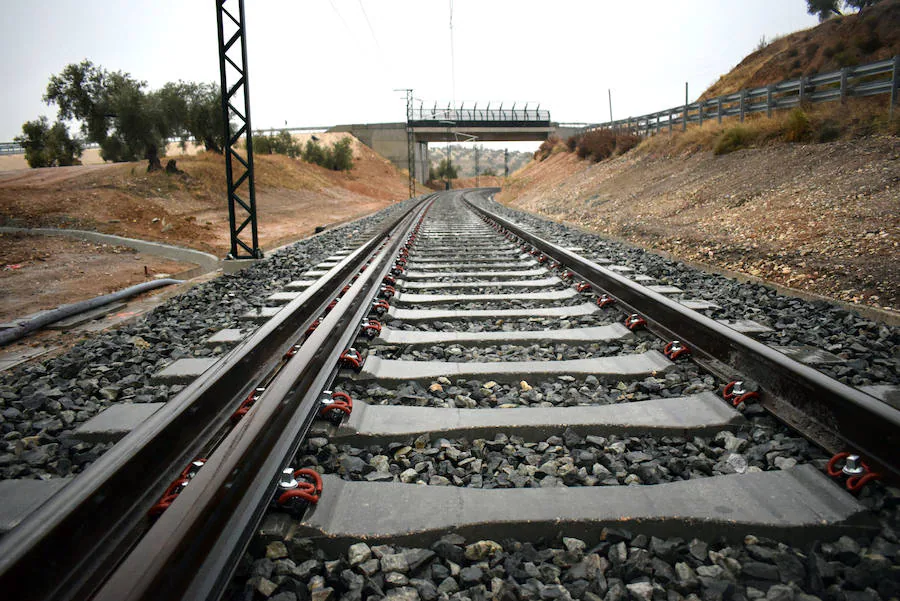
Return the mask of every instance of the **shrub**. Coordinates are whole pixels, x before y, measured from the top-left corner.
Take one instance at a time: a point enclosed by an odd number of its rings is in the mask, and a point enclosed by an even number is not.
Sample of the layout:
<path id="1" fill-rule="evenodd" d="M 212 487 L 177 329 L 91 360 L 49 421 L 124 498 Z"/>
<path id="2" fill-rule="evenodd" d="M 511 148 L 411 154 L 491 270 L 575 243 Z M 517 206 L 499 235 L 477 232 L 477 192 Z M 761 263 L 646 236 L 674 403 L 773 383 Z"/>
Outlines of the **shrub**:
<path id="1" fill-rule="evenodd" d="M 534 155 L 535 160 L 542 161 L 549 157 L 552 153 L 555 146 L 560 143 L 560 138 L 554 135 L 543 141 Z"/>
<path id="2" fill-rule="evenodd" d="M 607 129 L 600 129 L 587 132 L 580 140 L 577 149 L 578 156 L 582 158 L 590 157 L 595 163 L 611 156 L 615 149 L 615 143 L 616 135 L 614 131 Z"/>
<path id="3" fill-rule="evenodd" d="M 640 136 L 632 134 L 619 134 L 616 139 L 616 154 L 623 154 L 627 152 L 638 145 L 643 140 Z"/>
<path id="4" fill-rule="evenodd" d="M 834 59 L 841 68 L 855 66 L 859 64 L 859 60 L 857 56 L 849 50 L 844 50 L 834 56 Z"/>
<path id="5" fill-rule="evenodd" d="M 622 133 L 607 129 L 601 129 L 588 132 L 576 141 L 576 152 L 580 159 L 590 157 L 593 162 L 598 162 L 617 154 L 622 154 L 639 144 L 641 140 L 640 136 L 628 133 Z"/>
<path id="6" fill-rule="evenodd" d="M 814 42 L 806 46 L 805 51 L 805 55 L 808 60 L 813 58 L 817 52 L 819 48 L 819 44 Z"/>
<path id="7" fill-rule="evenodd" d="M 26 161 L 31 168 L 45 167 L 68 166 L 81 163 L 78 159 L 82 153 L 83 145 L 80 139 L 70 137 L 66 126 L 58 121 L 51 127 L 46 117 L 42 116 L 37 120 L 25 122 L 22 127 L 23 135 L 15 137 L 14 141 L 24 148 Z"/>
<path id="8" fill-rule="evenodd" d="M 286 155 L 292 158 L 298 158 L 301 154 L 300 145 L 293 138 L 288 130 L 283 130 L 277 134 L 267 136 L 261 135 L 253 137 L 253 148 L 255 153 L 260 154 L 281 154 Z"/>
<path id="9" fill-rule="evenodd" d="M 882 43 L 877 34 L 871 31 L 868 35 L 864 35 L 856 36 L 853 41 L 854 45 L 864 54 L 870 54 L 882 47 Z"/>
<path id="10" fill-rule="evenodd" d="M 817 139 L 820 143 L 830 142 L 839 139 L 841 131 L 838 123 L 831 119 L 824 121 L 819 128 Z"/>
<path id="11" fill-rule="evenodd" d="M 808 138 L 811 132 L 810 120 L 804 110 L 798 107 L 793 109 L 788 116 L 785 127 L 784 136 L 785 141 L 790 142 L 799 142 Z"/>
<path id="12" fill-rule="evenodd" d="M 306 144 L 301 158 L 308 163 L 324 166 L 326 159 L 326 150 L 321 147 L 316 140 L 309 139 Z"/>
<path id="13" fill-rule="evenodd" d="M 792 47 L 788 52 L 788 56 L 794 58 L 792 57 L 797 57 L 799 53 L 799 51 L 796 47 Z"/>
<path id="14" fill-rule="evenodd" d="M 720 136 L 716 142 L 713 150 L 715 155 L 724 155 L 749 146 L 752 141 L 753 136 L 751 132 L 748 128 L 738 125 L 725 130 Z"/>
<path id="15" fill-rule="evenodd" d="M 351 145 L 351 141 L 349 137 L 345 137 L 334 144 L 328 153 L 328 159 L 325 166 L 332 170 L 339 171 L 350 171 L 353 166 L 353 155 Z"/>
<path id="16" fill-rule="evenodd" d="M 566 146 L 569 152 L 575 151 L 578 144 L 579 138 L 574 135 L 568 138 L 566 142 Z"/>

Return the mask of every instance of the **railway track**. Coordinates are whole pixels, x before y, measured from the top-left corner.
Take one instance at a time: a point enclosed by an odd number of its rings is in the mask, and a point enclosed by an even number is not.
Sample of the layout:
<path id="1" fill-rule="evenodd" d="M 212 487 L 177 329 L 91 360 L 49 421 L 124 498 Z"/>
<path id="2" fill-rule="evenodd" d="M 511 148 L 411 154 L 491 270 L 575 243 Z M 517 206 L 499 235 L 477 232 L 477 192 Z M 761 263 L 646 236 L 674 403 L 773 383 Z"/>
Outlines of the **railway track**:
<path id="1" fill-rule="evenodd" d="M 807 592 L 825 598 L 888 598 L 899 593 L 897 536 L 883 521 L 897 518 L 893 492 L 872 480 L 897 478 L 900 411 L 800 363 L 701 313 L 703 304 L 675 300 L 626 276 L 628 271 L 560 246 L 477 203 L 481 191 L 433 195 L 416 204 L 298 290 L 271 299 L 288 304 L 86 471 L 0 541 L 0 584 L 17 599 L 214 599 L 218 598 L 337 599 L 570 599 L 757 598 L 792 599 Z"/>

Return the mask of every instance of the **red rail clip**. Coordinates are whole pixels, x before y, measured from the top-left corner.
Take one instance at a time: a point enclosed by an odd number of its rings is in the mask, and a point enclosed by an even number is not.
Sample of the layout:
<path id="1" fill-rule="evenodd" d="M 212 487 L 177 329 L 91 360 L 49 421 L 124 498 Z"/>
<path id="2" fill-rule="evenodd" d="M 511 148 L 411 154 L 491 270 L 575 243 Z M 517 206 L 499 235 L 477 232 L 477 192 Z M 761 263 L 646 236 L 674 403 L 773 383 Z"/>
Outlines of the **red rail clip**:
<path id="1" fill-rule="evenodd" d="M 261 396 L 265 389 L 264 387 L 256 387 L 239 406 L 237 410 L 232 414 L 231 419 L 232 423 L 235 423 L 243 417 Z"/>
<path id="2" fill-rule="evenodd" d="M 602 308 L 609 306 L 615 303 L 615 299 L 611 297 L 607 294 L 603 294 L 597 298 L 597 305 Z"/>
<path id="3" fill-rule="evenodd" d="M 382 324 L 378 320 L 372 319 L 368 319 L 362 323 L 361 327 L 366 335 L 366 336 L 370 338 L 374 338 L 380 334 L 382 329 Z"/>
<path id="4" fill-rule="evenodd" d="M 390 309 L 390 305 L 386 300 L 382 299 L 377 300 L 373 301 L 371 311 L 378 315 L 382 315 L 386 313 Z"/>
<path id="5" fill-rule="evenodd" d="M 323 485 L 321 477 L 315 470 L 308 468 L 303 468 L 293 472 L 293 477 L 298 480 L 295 487 L 281 493 L 277 500 L 277 505 L 291 509 L 298 509 L 292 506 L 299 500 L 301 505 L 310 504 L 316 504 L 319 500 L 323 489 Z"/>
<path id="6" fill-rule="evenodd" d="M 634 330 L 639 329 L 646 326 L 646 321 L 639 315 L 635 313 L 628 316 L 623 324 L 630 330 Z"/>
<path id="7" fill-rule="evenodd" d="M 833 456 L 829 461 L 826 467 L 826 473 L 833 478 L 838 478 L 846 476 L 845 486 L 849 492 L 858 492 L 868 482 L 881 479 L 881 474 L 872 471 L 868 464 L 864 461 L 858 455 L 847 452 L 841 452 Z M 842 466 L 838 467 L 839 460 L 844 462 Z"/>
<path id="8" fill-rule="evenodd" d="M 352 413 L 353 403 L 352 399 L 349 394 L 342 392 L 336 392 L 329 394 L 326 390 L 325 397 L 321 401 L 320 417 L 326 419 L 335 425 L 339 425 L 345 415 L 349 417 Z"/>
<path id="9" fill-rule="evenodd" d="M 744 383 L 741 381 L 732 381 L 723 388 L 722 394 L 724 399 L 732 402 L 733 406 L 737 407 L 741 404 L 752 399 L 759 399 L 759 393 L 754 391 L 749 391 L 744 388 Z"/>
<path id="10" fill-rule="evenodd" d="M 361 354 L 356 349 L 351 347 L 343 352 L 340 357 L 341 362 L 358 371 L 361 369 L 363 360 Z"/>
<path id="11" fill-rule="evenodd" d="M 198 458 L 190 463 L 169 486 L 157 502 L 152 506 L 148 512 L 149 517 L 155 517 L 161 515 L 174 501 L 200 469 L 206 462 L 206 458 Z"/>
<path id="12" fill-rule="evenodd" d="M 670 342 L 664 347 L 663 354 L 671 360 L 675 360 L 683 356 L 690 354 L 690 349 L 678 340 L 675 340 Z"/>
<path id="13" fill-rule="evenodd" d="M 591 286 L 589 283 L 582 281 L 583 282 L 579 282 L 576 286 L 576 290 L 579 292 L 590 292 L 591 290 Z"/>

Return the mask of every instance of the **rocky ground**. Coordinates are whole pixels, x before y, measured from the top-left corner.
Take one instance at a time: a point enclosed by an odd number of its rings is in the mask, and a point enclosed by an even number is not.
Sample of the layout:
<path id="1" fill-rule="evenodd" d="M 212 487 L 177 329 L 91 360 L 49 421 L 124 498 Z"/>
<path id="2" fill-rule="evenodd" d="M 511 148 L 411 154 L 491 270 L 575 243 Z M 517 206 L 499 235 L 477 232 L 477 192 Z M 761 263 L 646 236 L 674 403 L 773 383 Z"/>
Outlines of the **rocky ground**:
<path id="1" fill-rule="evenodd" d="M 254 329 L 239 316 L 251 308 L 263 305 L 265 298 L 345 245 L 353 246 L 366 238 L 366 230 L 374 227 L 399 208 L 395 206 L 359 221 L 302 241 L 237 274 L 225 275 L 194 287 L 132 323 L 81 341 L 67 352 L 46 361 L 29 363 L 0 374 L 0 479 L 27 478 L 45 479 L 79 473 L 109 446 L 80 442 L 72 436 L 74 428 L 114 403 L 163 402 L 182 389 L 181 385 L 162 385 L 150 383 L 154 374 L 177 358 L 210 356 L 223 353 L 226 349 L 208 347 L 203 341 L 220 329 L 232 327 Z"/>
<path id="2" fill-rule="evenodd" d="M 330 443 L 325 439 L 312 438 L 298 458 L 299 466 L 314 466 L 327 473 L 339 474 L 343 479 L 376 482 L 393 482 L 478 488 L 524 488 L 574 486 L 610 486 L 640 484 L 650 485 L 711 476 L 789 468 L 812 461 L 823 467 L 828 458 L 825 453 L 761 413 L 756 413 L 751 426 L 740 432 L 722 431 L 713 436 L 687 439 L 673 436 L 581 436 L 569 429 L 539 442 L 527 442 L 520 437 L 498 433 L 491 439 L 453 439 L 422 437 L 362 448 Z"/>
<path id="3" fill-rule="evenodd" d="M 845 301 L 898 310 L 900 305 L 900 271 L 897 260 L 900 237 L 900 140 L 894 135 L 818 144 L 791 144 L 742 150 L 719 157 L 708 151 L 682 156 L 663 156 L 634 152 L 595 164 L 578 159 L 573 153 L 557 153 L 514 174 L 498 197 L 503 203 L 648 248 L 670 253 L 675 259 L 701 263 Z"/>
<path id="4" fill-rule="evenodd" d="M 875 536 L 853 538 L 846 536 L 800 548 L 749 534 L 739 541 L 663 538 L 607 527 L 596 533 L 597 545 L 569 536 L 538 542 L 471 540 L 450 533 L 425 549 L 357 542 L 342 554 L 329 554 L 316 547 L 316 540 L 292 537 L 290 516 L 271 513 L 241 564 L 229 598 L 236 600 L 269 599 L 276 601 L 534 601 L 713 601 L 736 600 L 799 601 L 876 601 L 896 598 L 900 591 L 900 542 L 895 528 L 887 525 Z M 881 515 L 884 524 L 899 523 L 896 498 L 877 491 L 863 500 Z"/>
<path id="5" fill-rule="evenodd" d="M 719 307 L 701 311 L 712 318 L 729 320 L 750 319 L 772 328 L 772 332 L 754 335 L 756 339 L 770 345 L 787 346 L 810 346 L 830 352 L 841 360 L 837 363 L 814 366 L 828 375 L 852 386 L 880 383 L 900 384 L 900 327 L 863 317 L 847 308 L 822 300 L 810 301 L 785 295 L 763 284 L 743 283 L 625 243 L 612 240 L 521 211 L 510 209 L 495 202 L 477 200 L 473 194 L 472 199 L 489 209 L 535 228 L 547 238 L 566 246 L 582 248 L 579 254 L 591 258 L 605 258 L 616 264 L 631 267 L 634 271 L 628 275 L 643 274 L 654 278 L 656 283 L 676 286 L 684 290 L 686 297 L 714 302 Z"/>

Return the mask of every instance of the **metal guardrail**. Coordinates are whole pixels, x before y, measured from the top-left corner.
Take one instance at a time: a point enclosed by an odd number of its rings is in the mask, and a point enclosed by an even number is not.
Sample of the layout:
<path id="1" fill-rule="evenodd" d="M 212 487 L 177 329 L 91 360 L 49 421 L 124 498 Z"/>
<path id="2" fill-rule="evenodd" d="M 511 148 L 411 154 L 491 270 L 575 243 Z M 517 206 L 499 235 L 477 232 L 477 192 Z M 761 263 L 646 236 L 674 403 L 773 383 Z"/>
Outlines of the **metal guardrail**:
<path id="1" fill-rule="evenodd" d="M 885 94 L 891 94 L 891 114 L 898 99 L 898 86 L 900 82 L 900 54 L 889 59 L 827 73 L 813 75 L 760 87 L 745 89 L 738 92 L 659 111 L 641 116 L 590 125 L 582 129 L 580 133 L 601 129 L 614 129 L 631 132 L 640 135 L 651 135 L 665 129 L 670 132 L 675 127 L 686 129 L 688 122 L 701 124 L 715 118 L 720 124 L 724 117 L 739 116 L 742 122 L 746 114 L 764 112 L 770 117 L 773 110 L 795 107 L 805 103 L 825 102 L 838 100 L 843 101 L 851 97 L 863 97 Z"/>
<path id="2" fill-rule="evenodd" d="M 496 108 L 491 108 L 490 103 L 483 108 L 478 108 L 478 102 L 470 108 L 465 108 L 464 104 L 457 108 L 449 105 L 445 107 L 438 107 L 436 103 L 430 108 L 425 108 L 421 105 L 417 108 L 411 106 L 407 112 L 407 121 L 450 121 L 454 122 L 465 121 L 531 121 L 550 122 L 550 111 L 540 110 L 540 103 L 534 108 L 529 108 L 529 102 L 523 108 L 516 108 L 517 103 L 513 103 L 512 107 L 504 108 L 503 104 Z"/>

